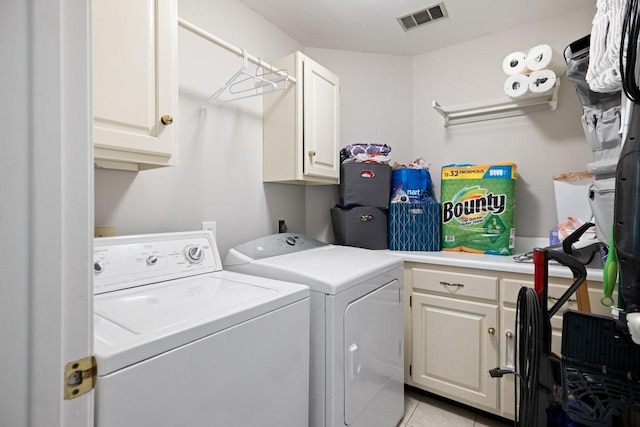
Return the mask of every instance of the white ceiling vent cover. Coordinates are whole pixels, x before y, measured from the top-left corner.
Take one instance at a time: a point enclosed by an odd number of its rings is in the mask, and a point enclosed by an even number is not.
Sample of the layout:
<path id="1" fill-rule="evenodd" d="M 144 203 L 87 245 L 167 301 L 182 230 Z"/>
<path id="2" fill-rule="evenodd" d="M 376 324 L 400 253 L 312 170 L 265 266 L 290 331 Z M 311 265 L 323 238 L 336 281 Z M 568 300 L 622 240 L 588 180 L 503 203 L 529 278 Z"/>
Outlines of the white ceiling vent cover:
<path id="1" fill-rule="evenodd" d="M 443 2 L 439 3 L 426 8 L 398 18 L 397 19 L 403 29 L 406 31 L 440 19 L 448 17 L 448 15 Z"/>

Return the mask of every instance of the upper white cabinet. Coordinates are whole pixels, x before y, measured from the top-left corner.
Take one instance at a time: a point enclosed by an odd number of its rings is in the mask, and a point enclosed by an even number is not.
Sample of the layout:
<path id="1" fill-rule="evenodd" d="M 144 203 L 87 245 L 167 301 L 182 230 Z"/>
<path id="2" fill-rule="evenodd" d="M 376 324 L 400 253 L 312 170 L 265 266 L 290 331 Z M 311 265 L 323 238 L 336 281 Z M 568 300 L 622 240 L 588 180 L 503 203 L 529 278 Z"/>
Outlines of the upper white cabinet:
<path id="1" fill-rule="evenodd" d="M 274 66 L 286 70 L 297 79 L 295 86 L 287 90 L 264 96 L 264 161 L 263 181 L 268 182 L 278 182 L 298 184 L 337 184 L 339 180 L 339 151 L 340 147 L 339 130 L 339 106 L 340 80 L 336 75 L 301 53 L 297 52 L 289 56 L 273 62 Z"/>
<path id="2" fill-rule="evenodd" d="M 176 164 L 177 156 L 177 117 L 178 101 L 177 62 L 177 0 L 92 0 L 93 74 L 93 115 L 94 119 L 93 136 L 95 165 L 99 167 L 130 170 L 139 170 Z"/>

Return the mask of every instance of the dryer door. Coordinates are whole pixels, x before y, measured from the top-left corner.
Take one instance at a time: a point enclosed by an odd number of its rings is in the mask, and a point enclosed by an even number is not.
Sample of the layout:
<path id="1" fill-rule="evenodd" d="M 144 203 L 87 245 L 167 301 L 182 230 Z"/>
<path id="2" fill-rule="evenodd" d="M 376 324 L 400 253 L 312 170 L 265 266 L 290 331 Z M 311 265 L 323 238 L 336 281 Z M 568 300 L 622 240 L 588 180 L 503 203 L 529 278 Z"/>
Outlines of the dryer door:
<path id="1" fill-rule="evenodd" d="M 345 357 L 345 405 L 345 424 L 350 425 L 360 417 L 365 410 L 385 411 L 382 407 L 367 408 L 385 388 L 393 388 L 398 380 L 402 381 L 403 358 L 402 353 L 403 330 L 402 315 L 401 286 L 397 279 L 356 300 L 347 306 L 344 317 Z M 383 414 L 391 416 L 396 414 Z"/>

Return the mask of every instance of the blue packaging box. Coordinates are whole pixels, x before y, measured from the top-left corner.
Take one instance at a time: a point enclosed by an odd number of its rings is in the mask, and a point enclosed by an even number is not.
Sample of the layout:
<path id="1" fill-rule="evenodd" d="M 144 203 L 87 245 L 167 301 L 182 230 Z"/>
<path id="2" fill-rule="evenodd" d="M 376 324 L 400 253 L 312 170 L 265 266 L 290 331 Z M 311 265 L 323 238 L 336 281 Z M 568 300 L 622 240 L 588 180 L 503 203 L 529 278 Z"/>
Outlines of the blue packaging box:
<path id="1" fill-rule="evenodd" d="M 411 203 L 391 203 L 389 213 L 389 222 L 388 226 L 389 246 L 389 250 L 408 251 L 440 251 L 440 204 L 434 199 L 430 199 L 423 202 Z"/>

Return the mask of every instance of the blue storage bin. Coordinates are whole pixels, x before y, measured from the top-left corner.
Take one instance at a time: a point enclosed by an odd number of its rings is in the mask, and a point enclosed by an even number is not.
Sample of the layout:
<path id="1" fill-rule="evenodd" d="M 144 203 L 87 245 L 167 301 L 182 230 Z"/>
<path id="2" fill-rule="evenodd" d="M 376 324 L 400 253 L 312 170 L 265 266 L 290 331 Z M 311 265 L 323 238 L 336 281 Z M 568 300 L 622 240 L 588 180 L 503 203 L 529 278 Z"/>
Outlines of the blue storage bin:
<path id="1" fill-rule="evenodd" d="M 389 222 L 388 226 L 389 246 L 389 250 L 410 251 L 440 251 L 440 205 L 434 198 L 423 202 L 411 203 L 391 203 L 389 213 Z"/>

